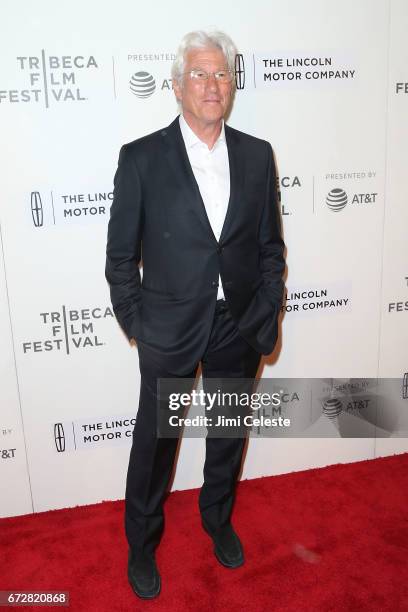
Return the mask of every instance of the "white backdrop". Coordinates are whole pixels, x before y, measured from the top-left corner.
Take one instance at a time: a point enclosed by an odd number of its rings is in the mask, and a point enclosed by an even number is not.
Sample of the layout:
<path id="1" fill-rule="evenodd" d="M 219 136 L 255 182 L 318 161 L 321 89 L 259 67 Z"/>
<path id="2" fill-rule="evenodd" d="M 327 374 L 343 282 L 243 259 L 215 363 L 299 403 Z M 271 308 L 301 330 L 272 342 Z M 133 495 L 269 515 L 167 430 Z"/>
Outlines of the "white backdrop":
<path id="1" fill-rule="evenodd" d="M 250 3 L 159 1 L 152 4 L 123 0 L 111 2 L 3 2 L 1 25 L 0 90 L 1 165 L 2 171 L 0 281 L 1 376 L 0 465 L 2 489 L 0 516 L 9 516 L 123 497 L 132 426 L 138 405 L 139 379 L 137 349 L 130 346 L 113 317 L 104 272 L 107 220 L 120 145 L 171 123 L 177 112 L 169 72 L 178 41 L 187 31 L 214 26 L 226 31 L 238 45 L 243 71 L 229 125 L 272 142 L 280 176 L 284 236 L 288 249 L 287 299 L 280 348 L 264 363 L 263 377 L 401 377 L 408 368 L 408 261 L 405 235 L 408 224 L 405 183 L 408 160 L 408 6 L 404 0 L 295 0 L 290 3 L 256 0 Z M 242 479 L 374 457 L 408 450 L 406 438 L 250 440 Z M 185 439 L 182 443 L 173 489 L 201 486 L 204 440 Z M 155 91 L 145 100 L 136 95 L 140 71 L 150 74 Z M 334 198 L 348 204 L 334 212 L 327 202 Z M 315 306 L 323 299 L 334 302 L 322 309 Z M 294 293 L 308 291 L 309 297 L 298 299 Z"/>

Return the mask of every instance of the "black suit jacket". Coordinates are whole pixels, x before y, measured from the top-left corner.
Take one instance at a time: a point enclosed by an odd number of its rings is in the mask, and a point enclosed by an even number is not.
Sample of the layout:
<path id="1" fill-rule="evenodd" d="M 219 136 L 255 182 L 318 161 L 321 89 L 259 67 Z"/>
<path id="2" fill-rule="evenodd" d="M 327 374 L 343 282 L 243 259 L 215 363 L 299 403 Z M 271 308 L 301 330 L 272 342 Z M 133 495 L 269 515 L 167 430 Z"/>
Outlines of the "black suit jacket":
<path id="1" fill-rule="evenodd" d="M 159 359 L 166 358 L 176 373 L 188 372 L 201 357 L 209 338 L 216 301 L 219 272 L 231 314 L 243 338 L 260 353 L 269 354 L 276 343 L 278 331 L 278 317 L 282 301 L 284 258 L 277 199 L 276 173 L 271 144 L 224 125 L 230 168 L 230 197 L 225 221 L 219 241 L 215 238 L 190 164 L 177 117 L 168 127 L 122 146 L 114 182 L 114 194 L 108 229 L 106 269 L 114 312 L 128 339 L 132 337 Z M 139 268 L 141 259 L 143 264 L 143 278 L 142 283 Z"/>

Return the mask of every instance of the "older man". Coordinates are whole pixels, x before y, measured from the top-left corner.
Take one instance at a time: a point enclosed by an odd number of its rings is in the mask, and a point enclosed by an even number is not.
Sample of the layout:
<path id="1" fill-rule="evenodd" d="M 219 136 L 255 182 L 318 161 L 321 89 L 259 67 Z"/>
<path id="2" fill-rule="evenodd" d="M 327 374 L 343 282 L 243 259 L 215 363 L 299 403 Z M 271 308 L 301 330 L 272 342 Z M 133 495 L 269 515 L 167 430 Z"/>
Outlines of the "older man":
<path id="1" fill-rule="evenodd" d="M 230 38 L 223 33 L 198 31 L 187 34 L 180 45 L 172 70 L 174 90 L 182 112 L 169 126 L 123 146 L 120 153 L 108 232 L 106 271 L 114 312 L 127 337 L 137 341 L 141 378 L 140 400 L 127 475 L 125 525 L 129 548 L 128 577 L 133 590 L 141 598 L 154 598 L 160 591 L 160 579 L 154 555 L 164 528 L 163 500 L 170 479 L 178 440 L 157 435 L 157 379 L 193 380 L 201 360 L 203 381 L 213 378 L 254 378 L 262 355 L 269 354 L 275 345 L 278 332 L 278 317 L 282 300 L 284 260 L 276 193 L 276 173 L 270 144 L 225 125 L 224 120 L 232 101 L 236 50 Z M 244 562 L 242 545 L 231 524 L 234 491 L 242 457 L 244 437 L 207 437 L 203 485 L 198 499 L 202 525 L 213 540 L 216 558 L 224 567 L 235 568 Z M 138 268 L 143 252 L 143 281 Z"/>

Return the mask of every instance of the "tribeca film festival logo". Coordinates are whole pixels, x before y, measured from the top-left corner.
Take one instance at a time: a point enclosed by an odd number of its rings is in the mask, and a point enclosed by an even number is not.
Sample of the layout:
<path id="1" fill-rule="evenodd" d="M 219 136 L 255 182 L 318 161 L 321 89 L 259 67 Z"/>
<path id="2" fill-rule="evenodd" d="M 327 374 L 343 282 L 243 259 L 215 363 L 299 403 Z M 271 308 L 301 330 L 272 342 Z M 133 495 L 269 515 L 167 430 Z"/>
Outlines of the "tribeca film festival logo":
<path id="1" fill-rule="evenodd" d="M 98 70 L 98 65 L 94 56 L 72 55 L 47 55 L 43 49 L 39 56 L 16 56 L 17 67 L 25 78 L 25 85 L 22 89 L 0 90 L 0 102 L 19 103 L 43 103 L 47 109 L 51 104 L 65 102 L 81 102 L 88 100 L 78 83 L 78 79 L 89 71 Z"/>
<path id="2" fill-rule="evenodd" d="M 397 82 L 395 85 L 395 93 L 398 94 L 408 94 L 408 82 Z"/>
<path id="3" fill-rule="evenodd" d="M 367 206 L 371 206 L 377 202 L 378 192 L 372 190 L 368 192 L 366 182 L 376 179 L 376 171 L 370 170 L 369 171 L 351 172 L 334 172 L 326 173 L 325 177 L 325 181 L 335 182 L 339 182 L 344 180 L 350 182 L 355 181 L 359 181 L 362 188 L 358 190 L 353 189 L 349 191 L 342 187 L 337 186 L 333 188 L 326 194 L 325 203 L 329 210 L 336 213 L 342 211 L 348 206 L 356 207 Z"/>
<path id="4" fill-rule="evenodd" d="M 109 307 L 101 307 L 74 309 L 68 309 L 64 304 L 59 311 L 42 312 L 39 314 L 41 322 L 46 328 L 48 332 L 48 338 L 40 340 L 36 339 L 23 341 L 22 345 L 23 353 L 28 354 L 55 351 L 65 351 L 67 355 L 76 350 L 81 349 L 97 348 L 105 345 L 105 342 L 101 341 L 95 330 L 96 323 L 109 317 L 114 318 L 113 310 Z"/>
<path id="5" fill-rule="evenodd" d="M 56 451 L 60 453 L 86 448 L 91 448 L 115 445 L 129 444 L 132 435 L 136 420 L 135 416 L 126 415 L 104 418 L 98 417 L 94 419 L 64 422 L 58 422 L 53 424 L 53 434 Z"/>
<path id="6" fill-rule="evenodd" d="M 277 176 L 276 179 L 278 199 L 281 208 L 281 212 L 283 216 L 288 215 L 292 215 L 293 211 L 288 207 L 287 198 L 287 194 L 290 198 L 294 191 L 297 191 L 302 188 L 302 184 L 299 176 L 295 175 L 293 176 Z M 286 196 L 282 197 L 283 190 L 285 190 L 285 195 Z"/>
<path id="7" fill-rule="evenodd" d="M 388 303 L 388 313 L 395 313 L 408 312 L 408 295 L 406 295 L 406 299 L 397 299 Z M 403 280 L 403 285 L 406 291 L 408 288 L 408 276 L 405 276 Z"/>
<path id="8" fill-rule="evenodd" d="M 31 216 L 34 227 L 38 228 L 50 224 L 56 225 L 59 222 L 68 222 L 86 218 L 97 218 L 106 217 L 109 212 L 111 203 L 113 199 L 113 192 L 99 192 L 71 194 L 56 194 L 51 190 L 49 196 L 44 197 L 39 191 L 33 191 L 30 195 L 30 200 Z M 44 213 L 44 203 L 46 206 L 46 215 Z M 45 220 L 45 216 L 48 221 L 48 224 Z"/>

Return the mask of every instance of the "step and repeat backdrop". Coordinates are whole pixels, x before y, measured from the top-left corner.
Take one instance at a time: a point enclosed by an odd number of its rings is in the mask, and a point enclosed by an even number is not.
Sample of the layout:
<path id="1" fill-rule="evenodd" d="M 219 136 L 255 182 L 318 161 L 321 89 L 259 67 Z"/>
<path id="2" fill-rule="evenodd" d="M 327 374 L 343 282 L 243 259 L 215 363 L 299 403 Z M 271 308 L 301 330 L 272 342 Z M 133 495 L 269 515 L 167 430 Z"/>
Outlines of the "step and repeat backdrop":
<path id="1" fill-rule="evenodd" d="M 86 3 L 23 2 L 23 6 L 5 2 L 1 21 L 0 94 L 1 162 L 0 341 L 0 435 L 1 517 L 123 498 L 132 430 L 138 406 L 139 376 L 137 348 L 129 344 L 114 318 L 104 275 L 107 224 L 120 145 L 170 124 L 178 112 L 172 88 L 171 65 L 180 39 L 187 31 L 214 26 L 227 32 L 237 44 L 237 89 L 229 125 L 272 142 L 279 173 L 283 229 L 287 250 L 286 302 L 283 308 L 279 346 L 263 363 L 261 377 L 349 379 L 387 377 L 400 380 L 402 398 L 408 397 L 408 279 L 406 178 L 408 161 L 408 6 L 405 0 L 295 0 L 289 4 L 275 1 L 189 3 L 185 1 L 140 3 L 123 0 L 102 4 L 92 0 Z M 408 440 L 398 431 L 385 436 L 345 437 L 334 427 L 331 436 L 292 438 L 250 438 L 242 479 L 408 451 Z M 205 440 L 186 438 L 182 440 L 173 490 L 201 486 Z M 147 79 L 151 82 L 147 94 L 140 84 Z M 286 401 L 297 402 L 295 392 Z"/>

